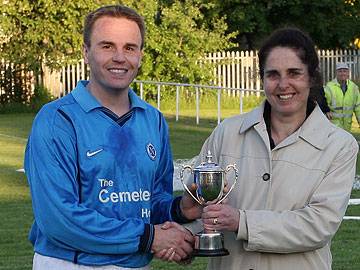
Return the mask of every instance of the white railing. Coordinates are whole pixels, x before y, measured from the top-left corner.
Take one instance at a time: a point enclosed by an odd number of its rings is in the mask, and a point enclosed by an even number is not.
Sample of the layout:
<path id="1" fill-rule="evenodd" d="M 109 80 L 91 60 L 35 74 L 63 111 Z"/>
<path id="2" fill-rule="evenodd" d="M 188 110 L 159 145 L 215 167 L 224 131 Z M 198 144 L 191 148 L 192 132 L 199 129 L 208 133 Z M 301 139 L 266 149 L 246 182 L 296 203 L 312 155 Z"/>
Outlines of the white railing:
<path id="1" fill-rule="evenodd" d="M 200 116 L 200 92 L 208 90 L 217 90 L 217 121 L 219 125 L 221 118 L 221 94 L 224 91 L 230 91 L 236 94 L 237 97 L 239 97 L 239 113 L 243 113 L 243 97 L 248 93 L 255 93 L 259 96 L 264 90 L 250 89 L 245 89 L 225 87 L 216 86 L 212 86 L 193 84 L 187 84 L 168 82 L 142 81 L 135 80 L 134 83 L 139 85 L 140 92 L 140 96 L 143 100 L 144 96 L 144 85 L 155 85 L 157 90 L 157 107 L 160 111 L 161 107 L 161 91 L 163 86 L 170 86 L 175 87 L 176 91 L 176 100 L 175 98 L 176 106 L 176 121 L 178 121 L 180 113 L 180 88 L 190 88 L 195 89 L 195 96 L 196 118 L 196 124 L 199 124 Z"/>

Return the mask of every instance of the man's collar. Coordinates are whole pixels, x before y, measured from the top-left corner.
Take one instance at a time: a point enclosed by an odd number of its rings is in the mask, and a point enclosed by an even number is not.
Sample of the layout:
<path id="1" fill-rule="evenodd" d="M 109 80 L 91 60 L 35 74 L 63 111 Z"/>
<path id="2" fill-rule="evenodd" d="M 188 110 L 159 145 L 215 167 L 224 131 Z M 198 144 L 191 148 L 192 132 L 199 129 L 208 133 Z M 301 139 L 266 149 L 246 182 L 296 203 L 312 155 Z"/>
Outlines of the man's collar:
<path id="1" fill-rule="evenodd" d="M 86 87 L 89 82 L 90 81 L 86 81 L 82 80 L 83 81 L 79 81 L 76 87 L 71 93 L 75 99 L 86 113 L 96 108 L 100 108 L 103 107 L 99 101 L 94 97 Z M 129 93 L 128 94 L 131 106 L 131 109 L 138 107 L 139 108 L 146 109 L 146 103 L 137 96 L 135 92 L 131 89 L 129 89 Z"/>
<path id="2" fill-rule="evenodd" d="M 132 109 L 136 107 L 140 108 L 145 110 L 146 108 L 147 107 L 145 102 L 131 89 L 129 89 L 129 98 L 131 106 L 131 110 Z"/>
<path id="3" fill-rule="evenodd" d="M 341 85 L 341 83 L 336 79 L 338 78 L 334 78 L 333 81 L 335 83 L 339 85 Z M 349 80 L 348 78 L 345 82 L 346 86 L 347 85 L 349 84 Z"/>
<path id="4" fill-rule="evenodd" d="M 83 80 L 79 81 L 76 87 L 71 93 L 75 99 L 81 107 L 85 112 L 88 112 L 96 108 L 101 108 L 102 106 L 98 100 L 90 93 L 86 87 L 89 82 L 89 81 L 88 81 Z"/>

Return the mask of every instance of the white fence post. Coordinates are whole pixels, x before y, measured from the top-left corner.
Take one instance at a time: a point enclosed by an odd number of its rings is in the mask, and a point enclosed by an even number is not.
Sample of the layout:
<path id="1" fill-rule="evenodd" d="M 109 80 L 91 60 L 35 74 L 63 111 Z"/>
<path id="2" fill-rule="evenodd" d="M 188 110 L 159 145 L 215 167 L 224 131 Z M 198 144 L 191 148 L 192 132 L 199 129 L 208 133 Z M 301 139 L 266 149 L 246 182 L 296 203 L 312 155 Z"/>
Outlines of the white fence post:
<path id="1" fill-rule="evenodd" d="M 143 84 L 141 81 L 140 86 L 140 98 L 143 99 L 144 99 L 144 94 L 143 91 L 144 93 L 143 88 Z"/>
<path id="2" fill-rule="evenodd" d="M 199 111 L 200 109 L 199 106 L 200 108 L 199 103 L 199 87 L 195 87 L 196 93 L 196 124 L 199 124 Z"/>
<path id="3" fill-rule="evenodd" d="M 243 112 L 243 100 L 244 92 L 242 89 L 240 92 L 240 114 L 244 113 Z"/>
<path id="4" fill-rule="evenodd" d="M 160 92 L 161 88 L 161 84 L 158 84 L 157 89 L 157 109 L 160 110 L 160 94 L 161 90 Z"/>
<path id="5" fill-rule="evenodd" d="M 219 87 L 217 90 L 217 123 L 219 124 L 221 120 L 221 90 Z M 235 91 L 236 90 L 233 90 L 233 94 Z"/>
<path id="6" fill-rule="evenodd" d="M 179 117 L 179 105 L 180 101 L 179 94 L 179 85 L 176 85 L 176 121 L 178 121 Z"/>

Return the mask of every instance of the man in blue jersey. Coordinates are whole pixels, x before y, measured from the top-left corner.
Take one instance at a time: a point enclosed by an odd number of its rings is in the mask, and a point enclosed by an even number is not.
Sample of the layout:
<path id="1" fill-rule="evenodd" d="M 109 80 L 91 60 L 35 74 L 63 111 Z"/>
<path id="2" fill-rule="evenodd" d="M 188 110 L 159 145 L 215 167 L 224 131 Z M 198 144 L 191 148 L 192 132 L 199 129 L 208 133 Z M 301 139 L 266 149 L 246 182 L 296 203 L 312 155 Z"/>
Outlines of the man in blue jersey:
<path id="1" fill-rule="evenodd" d="M 35 251 L 32 269 L 150 269 L 149 264 L 154 255 L 161 259 L 180 262 L 191 254 L 194 241 L 193 236 L 179 224 L 201 217 L 201 208 L 187 195 L 173 199 L 172 194 L 173 165 L 166 121 L 160 112 L 140 99 L 129 87 L 136 75 L 141 64 L 145 28 L 143 20 L 134 10 L 120 5 L 103 7 L 89 14 L 84 23 L 84 58 L 90 69 L 90 81 L 80 81 L 70 94 L 44 106 L 35 118 L 25 153 L 25 170 L 30 186 L 35 220 L 29 236 Z"/>

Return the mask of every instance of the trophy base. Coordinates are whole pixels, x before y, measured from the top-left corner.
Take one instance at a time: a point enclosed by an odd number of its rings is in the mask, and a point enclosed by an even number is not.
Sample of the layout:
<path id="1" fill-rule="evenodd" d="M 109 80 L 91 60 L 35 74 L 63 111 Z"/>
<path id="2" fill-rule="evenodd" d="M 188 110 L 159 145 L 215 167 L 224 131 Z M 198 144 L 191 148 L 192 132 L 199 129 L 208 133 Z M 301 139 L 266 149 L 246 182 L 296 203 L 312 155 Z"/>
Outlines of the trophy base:
<path id="1" fill-rule="evenodd" d="M 209 257 L 224 256 L 229 255 L 229 254 L 228 250 L 224 248 L 224 237 L 222 233 L 220 232 L 204 232 L 196 234 L 195 241 L 195 247 L 193 253 L 194 256 L 201 257 Z"/>
<path id="2" fill-rule="evenodd" d="M 229 255 L 229 251 L 227 249 L 223 248 L 224 249 L 212 250 L 194 250 L 192 255 L 196 257 L 214 257 L 225 256 Z"/>

